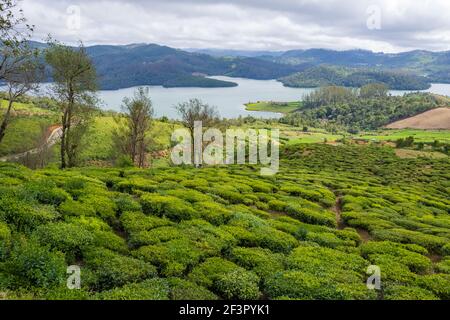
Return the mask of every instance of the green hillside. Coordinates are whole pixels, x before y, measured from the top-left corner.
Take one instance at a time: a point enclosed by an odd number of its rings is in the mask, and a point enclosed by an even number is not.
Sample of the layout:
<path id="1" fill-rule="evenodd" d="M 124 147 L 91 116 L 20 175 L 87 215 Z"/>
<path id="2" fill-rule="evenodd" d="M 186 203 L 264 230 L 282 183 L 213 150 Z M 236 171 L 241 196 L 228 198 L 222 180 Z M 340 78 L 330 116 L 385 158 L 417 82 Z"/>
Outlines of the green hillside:
<path id="1" fill-rule="evenodd" d="M 258 299 L 378 299 L 450 299 L 450 239 L 449 162 L 445 160 L 417 159 L 398 159 L 390 148 L 348 146 L 338 147 L 322 145 L 294 145 L 282 151 L 281 173 L 271 178 L 260 177 L 258 168 L 250 166 L 199 169 L 173 168 L 146 170 L 129 170 L 86 168 L 61 171 L 48 169 L 33 171 L 13 164 L 0 164 L 0 289 L 9 297 L 63 299 Z M 82 291 L 72 291 L 65 288 L 66 266 L 72 264 L 82 265 Z M 367 267 L 373 263 L 381 267 L 383 292 L 367 290 L 365 283 Z"/>

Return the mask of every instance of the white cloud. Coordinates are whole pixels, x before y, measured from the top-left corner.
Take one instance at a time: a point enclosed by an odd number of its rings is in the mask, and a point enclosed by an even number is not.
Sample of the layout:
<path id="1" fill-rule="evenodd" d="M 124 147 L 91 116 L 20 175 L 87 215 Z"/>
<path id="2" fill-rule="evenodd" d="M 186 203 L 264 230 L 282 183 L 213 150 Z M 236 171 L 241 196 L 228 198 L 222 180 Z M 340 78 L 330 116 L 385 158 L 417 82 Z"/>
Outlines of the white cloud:
<path id="1" fill-rule="evenodd" d="M 281 50 L 304 48 L 324 48 L 343 49 L 358 48 L 390 52 L 414 49 L 450 50 L 449 36 L 450 24 L 448 17 L 450 10 L 450 1 L 440 0 L 413 1 L 407 0 L 364 0 L 360 1 L 336 0 L 232 0 L 228 1 L 200 0 L 137 0 L 133 1 L 77 0 L 22 0 L 22 5 L 30 22 L 36 25 L 35 39 L 39 40 L 44 39 L 50 33 L 58 40 L 70 43 L 82 40 L 87 44 L 123 44 L 149 42 L 184 48 L 215 48 Z M 366 22 L 368 18 L 366 11 L 370 5 L 378 6 L 381 11 L 381 30 L 368 30 Z M 77 5 L 81 10 L 81 29 L 73 30 L 67 27 L 67 7 Z"/>

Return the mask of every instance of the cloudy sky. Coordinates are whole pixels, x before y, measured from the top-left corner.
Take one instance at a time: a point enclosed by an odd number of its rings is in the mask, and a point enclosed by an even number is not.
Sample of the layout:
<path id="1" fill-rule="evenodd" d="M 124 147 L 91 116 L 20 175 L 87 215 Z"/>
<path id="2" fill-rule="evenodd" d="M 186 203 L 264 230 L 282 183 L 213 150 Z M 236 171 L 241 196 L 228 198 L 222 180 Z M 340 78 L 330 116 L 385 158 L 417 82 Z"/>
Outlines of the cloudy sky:
<path id="1" fill-rule="evenodd" d="M 28 21 L 36 26 L 35 39 L 42 40 L 49 34 L 59 40 L 70 44 L 82 39 L 85 44 L 110 44 L 155 43 L 180 48 L 208 48 L 262 50 L 281 50 L 315 48 L 328 48 L 340 50 L 358 48 L 387 52 L 396 52 L 416 49 L 437 50 L 450 50 L 450 0 L 243 0 L 69 0 L 20 0 Z"/>

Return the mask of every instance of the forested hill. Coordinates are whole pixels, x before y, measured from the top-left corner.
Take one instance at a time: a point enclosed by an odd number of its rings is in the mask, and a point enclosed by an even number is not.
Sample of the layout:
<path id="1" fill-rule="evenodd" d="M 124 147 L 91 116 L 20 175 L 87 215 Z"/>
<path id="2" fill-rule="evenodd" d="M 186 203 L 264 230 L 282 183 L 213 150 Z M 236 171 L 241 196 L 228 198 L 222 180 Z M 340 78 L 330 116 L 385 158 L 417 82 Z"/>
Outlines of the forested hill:
<path id="1" fill-rule="evenodd" d="M 361 87 L 373 83 L 382 83 L 392 90 L 426 90 L 431 86 L 427 77 L 418 76 L 410 72 L 381 70 L 373 69 L 356 69 L 340 67 L 326 66 L 309 67 L 307 70 L 279 79 L 285 86 L 292 87 L 305 87 L 312 88 L 333 85 L 349 87 Z"/>
<path id="2" fill-rule="evenodd" d="M 411 89 L 421 89 L 430 82 L 450 82 L 450 52 L 438 52 L 416 51 L 397 54 L 384 54 L 361 50 L 339 51 L 321 49 L 299 50 L 283 52 L 257 51 L 209 50 L 191 50 L 187 51 L 154 44 L 134 44 L 125 46 L 104 45 L 90 46 L 85 49 L 94 62 L 99 76 L 101 89 L 116 89 L 142 85 L 160 85 L 168 87 L 187 87 L 191 86 L 202 87 L 226 87 L 236 85 L 231 82 L 220 81 L 205 78 L 205 76 L 223 75 L 233 77 L 239 77 L 262 80 L 283 78 L 325 64 L 340 68 L 364 69 L 373 68 L 384 71 L 400 70 L 413 74 L 417 78 L 405 77 L 394 79 L 395 86 L 387 82 L 393 89 L 409 89 L 411 82 L 415 82 Z M 356 74 L 358 82 L 364 80 L 363 84 L 372 79 L 376 82 L 382 82 L 378 78 L 387 76 L 382 74 Z M 40 48 L 45 48 L 45 44 L 33 42 L 33 46 Z M 406 87 L 402 86 L 404 81 L 408 82 Z M 344 83 L 333 83 L 340 85 L 347 85 Z M 426 79 L 417 76 L 426 76 Z"/>
<path id="3" fill-rule="evenodd" d="M 221 81 L 205 78 L 205 76 L 224 75 L 234 77 L 241 77 L 261 80 L 274 79 L 289 75 L 305 68 L 301 65 L 287 65 L 264 60 L 259 58 L 243 57 L 215 57 L 205 54 L 185 51 L 155 44 L 133 44 L 135 45 L 117 46 L 103 45 L 87 47 L 87 53 L 92 58 L 98 73 L 101 89 L 116 89 L 144 85 L 160 85 L 168 87 L 187 87 L 191 86 L 202 87 L 227 87 L 235 85 L 231 82 Z M 42 48 L 46 45 L 40 43 L 33 43 L 33 45 Z"/>

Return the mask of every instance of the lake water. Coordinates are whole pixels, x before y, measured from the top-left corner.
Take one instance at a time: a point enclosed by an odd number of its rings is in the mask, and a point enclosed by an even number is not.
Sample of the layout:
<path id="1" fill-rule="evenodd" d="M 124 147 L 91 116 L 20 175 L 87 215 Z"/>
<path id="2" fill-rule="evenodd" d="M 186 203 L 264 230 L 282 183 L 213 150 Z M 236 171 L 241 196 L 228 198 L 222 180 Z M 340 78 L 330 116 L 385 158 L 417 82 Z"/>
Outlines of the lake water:
<path id="1" fill-rule="evenodd" d="M 218 76 L 213 78 L 237 83 L 238 87 L 224 88 L 164 88 L 161 86 L 149 86 L 150 94 L 157 117 L 166 116 L 170 118 L 177 118 L 177 114 L 173 107 L 178 103 L 187 101 L 192 98 L 196 98 L 200 99 L 204 102 L 217 107 L 221 116 L 227 118 L 235 118 L 240 115 L 245 116 L 251 115 L 257 117 L 269 118 L 278 117 L 278 114 L 261 112 L 250 112 L 245 110 L 245 104 L 249 102 L 266 101 L 294 101 L 302 99 L 303 95 L 312 91 L 312 89 L 306 89 L 286 88 L 279 82 L 275 80 L 255 80 L 239 78 L 233 78 Z M 119 111 L 123 97 L 132 96 L 136 88 L 128 88 L 117 90 L 100 92 L 100 97 L 104 102 L 103 108 Z"/>
<path id="2" fill-rule="evenodd" d="M 225 88 L 164 88 L 161 86 L 149 86 L 150 94 L 157 117 L 166 116 L 173 119 L 178 117 L 174 107 L 178 103 L 187 101 L 192 98 L 199 98 L 204 102 L 217 107 L 221 116 L 227 118 L 233 118 L 250 115 L 257 117 L 268 118 L 280 117 L 280 114 L 260 112 L 250 112 L 245 110 L 245 104 L 249 102 L 266 101 L 278 101 L 282 102 L 297 101 L 302 99 L 304 95 L 310 93 L 313 89 L 284 87 L 281 83 L 275 80 L 256 80 L 218 76 L 213 78 L 237 83 L 239 87 Z M 99 95 L 102 101 L 102 109 L 109 110 L 120 111 L 123 97 L 132 97 L 136 88 L 123 89 L 107 91 L 100 91 Z M 450 84 L 433 84 L 427 92 L 450 96 Z M 390 91 L 394 95 L 402 95 L 410 91 Z M 44 92 L 47 85 L 43 85 Z"/>
<path id="3" fill-rule="evenodd" d="M 281 116 L 277 114 L 261 112 L 250 112 L 245 110 L 245 104 L 249 102 L 266 101 L 297 101 L 302 99 L 304 95 L 309 93 L 315 89 L 299 88 L 291 88 L 285 87 L 279 82 L 275 80 L 255 80 L 240 78 L 233 78 L 221 76 L 211 77 L 213 78 L 237 83 L 239 87 L 225 88 L 164 88 L 160 86 L 150 86 L 150 95 L 154 105 L 155 111 L 157 117 L 166 116 L 170 118 L 178 118 L 173 106 L 193 98 L 199 98 L 204 102 L 217 107 L 222 117 L 229 118 L 234 118 L 240 115 L 244 116 L 251 115 L 256 117 L 271 118 Z M 103 108 L 112 110 L 119 111 L 123 98 L 127 96 L 131 97 L 137 88 L 128 88 L 119 90 L 107 91 L 100 91 L 100 97 L 104 103 Z M 433 84 L 431 88 L 425 91 L 450 96 L 450 84 Z M 409 91 L 390 91 L 394 95 L 402 95 Z"/>

